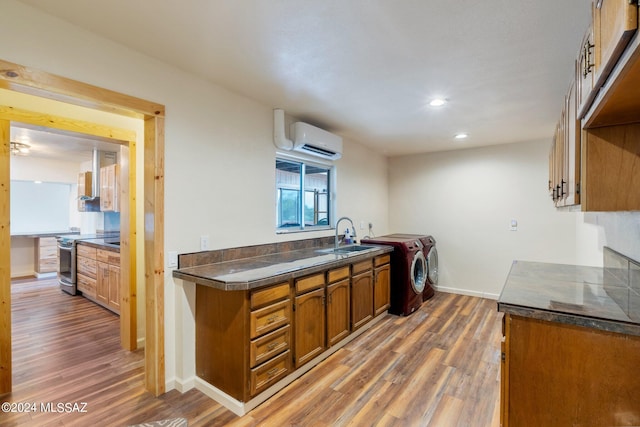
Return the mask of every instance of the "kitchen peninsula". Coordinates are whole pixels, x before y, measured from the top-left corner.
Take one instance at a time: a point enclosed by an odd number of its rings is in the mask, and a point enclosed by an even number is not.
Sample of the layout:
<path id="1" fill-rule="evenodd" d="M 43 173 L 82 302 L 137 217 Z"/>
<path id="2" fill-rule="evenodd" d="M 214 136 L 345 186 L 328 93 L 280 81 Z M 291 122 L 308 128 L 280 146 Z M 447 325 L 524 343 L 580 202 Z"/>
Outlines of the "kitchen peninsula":
<path id="1" fill-rule="evenodd" d="M 503 320 L 501 402 L 501 418 L 503 426 L 583 425 L 640 425 L 640 381 L 635 373 L 640 365 L 640 264 L 604 247 L 604 268 L 514 261 L 498 302 L 498 310 L 505 313 Z"/>
<path id="2" fill-rule="evenodd" d="M 240 416 L 248 412 L 384 317 L 389 304 L 390 253 L 394 248 L 387 246 L 365 245 L 346 246 L 335 252 L 332 239 L 322 238 L 299 242 L 291 242 L 180 255 L 179 269 L 173 272 L 174 277 L 196 284 L 196 387 Z"/>

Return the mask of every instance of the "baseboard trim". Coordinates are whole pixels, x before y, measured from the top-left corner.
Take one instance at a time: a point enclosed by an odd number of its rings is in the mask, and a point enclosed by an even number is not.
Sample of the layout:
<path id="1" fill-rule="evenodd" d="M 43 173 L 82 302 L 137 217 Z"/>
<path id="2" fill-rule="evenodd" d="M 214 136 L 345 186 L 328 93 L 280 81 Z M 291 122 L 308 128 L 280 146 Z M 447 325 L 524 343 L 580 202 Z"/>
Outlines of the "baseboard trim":
<path id="1" fill-rule="evenodd" d="M 499 294 L 495 294 L 491 293 L 475 291 L 464 289 L 448 287 L 441 286 L 437 286 L 436 289 L 438 291 L 448 293 L 458 294 L 496 300 L 499 298 Z"/>

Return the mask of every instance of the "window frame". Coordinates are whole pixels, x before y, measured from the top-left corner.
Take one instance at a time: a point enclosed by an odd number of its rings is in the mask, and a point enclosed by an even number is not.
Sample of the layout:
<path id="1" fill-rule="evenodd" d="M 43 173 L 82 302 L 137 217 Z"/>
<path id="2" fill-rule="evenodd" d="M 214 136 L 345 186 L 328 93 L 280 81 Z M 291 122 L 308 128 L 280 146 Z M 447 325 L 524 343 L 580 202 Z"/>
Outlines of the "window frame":
<path id="1" fill-rule="evenodd" d="M 277 223 L 278 221 L 278 210 L 282 208 L 278 202 L 278 193 L 280 189 L 275 181 L 277 177 L 274 177 L 275 194 L 275 226 L 276 234 L 281 234 L 330 230 L 334 229 L 333 225 L 335 221 L 337 185 L 336 184 L 336 166 L 332 161 L 313 158 L 309 156 L 294 154 L 287 152 L 276 151 L 276 155 L 274 161 L 274 165 L 279 160 L 301 164 L 299 192 L 299 199 L 300 201 L 297 214 L 300 219 L 300 225 L 295 227 L 279 227 Z M 310 166 L 327 169 L 328 173 L 328 185 L 327 194 L 329 198 L 328 205 L 328 225 L 312 225 L 310 226 L 305 224 L 305 199 L 306 191 L 304 187 L 305 183 L 306 167 Z"/>

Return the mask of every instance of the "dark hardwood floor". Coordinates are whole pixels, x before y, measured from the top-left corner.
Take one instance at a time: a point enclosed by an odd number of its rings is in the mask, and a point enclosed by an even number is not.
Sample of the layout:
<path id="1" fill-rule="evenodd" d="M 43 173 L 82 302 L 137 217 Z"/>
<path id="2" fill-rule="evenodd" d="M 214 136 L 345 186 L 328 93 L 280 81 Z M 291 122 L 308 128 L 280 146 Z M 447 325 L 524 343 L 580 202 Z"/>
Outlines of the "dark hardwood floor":
<path id="1" fill-rule="evenodd" d="M 21 279 L 12 283 L 13 365 L 13 393 L 0 397 L 0 402 L 35 404 L 37 412 L 0 412 L 0 426 L 123 426 L 155 420 L 178 417 L 187 417 L 190 426 L 338 426 L 344 425 L 381 426 L 499 426 L 500 314 L 496 312 L 496 301 L 439 292 L 418 311 L 407 317 L 387 315 L 383 320 L 266 402 L 243 417 L 238 417 L 196 390 L 182 394 L 174 390 L 156 399 L 143 389 L 143 351 L 127 352 L 119 348 L 118 317 L 81 297 L 72 297 L 62 293 L 54 280 Z M 55 408 L 58 403 L 76 403 L 87 412 L 42 412 L 42 405 Z"/>

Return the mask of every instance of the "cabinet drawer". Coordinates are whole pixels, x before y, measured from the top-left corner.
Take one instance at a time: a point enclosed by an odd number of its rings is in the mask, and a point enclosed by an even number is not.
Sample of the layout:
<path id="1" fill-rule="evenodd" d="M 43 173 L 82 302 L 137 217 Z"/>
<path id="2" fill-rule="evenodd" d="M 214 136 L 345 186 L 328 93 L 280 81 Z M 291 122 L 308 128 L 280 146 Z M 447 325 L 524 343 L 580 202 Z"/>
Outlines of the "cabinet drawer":
<path id="1" fill-rule="evenodd" d="M 287 351 L 271 360 L 258 367 L 251 370 L 250 389 L 251 396 L 254 396 L 286 376 L 291 370 L 291 358 L 290 351 Z"/>
<path id="2" fill-rule="evenodd" d="M 301 294 L 321 287 L 325 285 L 324 273 L 320 273 L 315 275 L 306 277 L 295 281 L 296 290 L 296 294 Z"/>
<path id="3" fill-rule="evenodd" d="M 250 345 L 250 367 L 254 367 L 264 362 L 290 348 L 290 326 L 286 324 L 286 326 L 252 341 Z"/>
<path id="4" fill-rule="evenodd" d="M 333 283 L 338 281 L 349 277 L 349 267 L 348 265 L 343 267 L 331 270 L 327 273 L 327 282 L 329 283 Z"/>
<path id="5" fill-rule="evenodd" d="M 77 255 L 80 256 L 95 259 L 97 250 L 95 247 L 88 246 L 86 245 L 78 244 L 76 247 L 77 251 Z"/>
<path id="6" fill-rule="evenodd" d="M 77 259 L 77 271 L 79 274 L 83 274 L 92 278 L 96 279 L 97 269 L 97 262 L 95 259 L 91 259 L 84 257 L 79 256 Z"/>
<path id="7" fill-rule="evenodd" d="M 119 266 L 120 264 L 120 254 L 117 252 L 109 251 L 101 249 L 97 249 L 96 256 L 97 261 L 107 263 L 112 265 Z"/>
<path id="8" fill-rule="evenodd" d="M 390 255 L 388 254 L 384 254 L 386 255 L 381 255 L 374 258 L 374 266 L 377 267 L 386 264 L 390 263 Z"/>
<path id="9" fill-rule="evenodd" d="M 81 274 L 77 274 L 77 289 L 83 293 L 83 295 L 93 297 L 91 298 L 96 298 L 96 279 L 85 276 Z"/>
<path id="10" fill-rule="evenodd" d="M 279 328 L 290 323 L 291 313 L 291 300 L 286 300 L 251 312 L 250 317 L 250 336 L 252 339 Z"/>
<path id="11" fill-rule="evenodd" d="M 285 282 L 278 285 L 258 290 L 251 292 L 250 300 L 251 304 L 251 310 L 289 297 L 289 283 Z"/>
<path id="12" fill-rule="evenodd" d="M 46 246 L 44 247 L 40 247 L 39 250 L 39 256 L 40 260 L 47 259 L 56 259 L 57 255 L 57 246 Z"/>
<path id="13" fill-rule="evenodd" d="M 352 274 L 357 274 L 361 272 L 363 272 L 372 268 L 372 260 L 370 259 L 368 260 L 363 261 L 353 264 L 352 265 Z"/>

